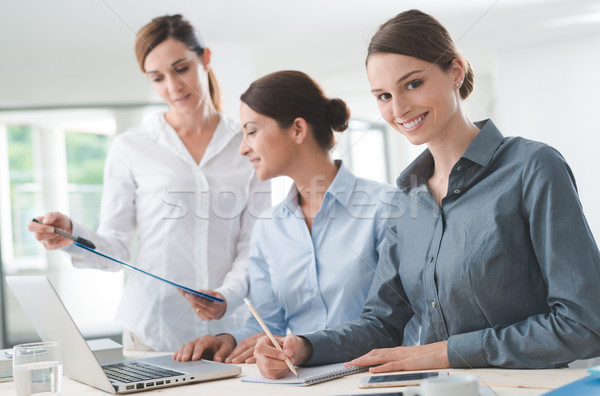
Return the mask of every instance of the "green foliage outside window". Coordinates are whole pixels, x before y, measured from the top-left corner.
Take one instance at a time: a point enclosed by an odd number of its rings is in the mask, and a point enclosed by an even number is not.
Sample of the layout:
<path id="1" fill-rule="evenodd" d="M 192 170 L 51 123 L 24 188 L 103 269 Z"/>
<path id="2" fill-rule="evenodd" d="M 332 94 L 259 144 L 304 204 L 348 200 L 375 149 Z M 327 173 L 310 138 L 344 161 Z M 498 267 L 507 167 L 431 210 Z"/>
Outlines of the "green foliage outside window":
<path id="1" fill-rule="evenodd" d="M 75 184 L 84 184 L 88 185 L 92 184 L 101 185 L 103 182 L 103 172 L 105 159 L 109 144 L 109 136 L 96 134 L 76 132 L 65 132 L 66 143 L 68 182 Z"/>

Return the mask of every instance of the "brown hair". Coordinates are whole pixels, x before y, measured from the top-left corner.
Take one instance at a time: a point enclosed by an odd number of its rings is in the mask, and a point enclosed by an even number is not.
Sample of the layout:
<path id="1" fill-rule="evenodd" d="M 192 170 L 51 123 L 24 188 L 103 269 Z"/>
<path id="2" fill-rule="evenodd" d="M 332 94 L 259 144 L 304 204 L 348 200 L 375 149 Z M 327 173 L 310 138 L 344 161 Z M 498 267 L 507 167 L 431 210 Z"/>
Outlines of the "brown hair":
<path id="1" fill-rule="evenodd" d="M 296 118 L 301 117 L 311 126 L 314 139 L 322 149 L 328 150 L 333 147 L 335 140 L 332 130 L 341 132 L 347 129 L 350 112 L 345 102 L 338 98 L 330 99 L 326 97 L 318 84 L 306 74 L 298 71 L 280 71 L 265 76 L 253 82 L 250 86 L 241 96 L 241 101 L 257 112 L 268 117 L 275 119 L 281 128 L 287 128 L 291 126 Z"/>
<path id="2" fill-rule="evenodd" d="M 185 44 L 188 49 L 195 52 L 200 58 L 204 53 L 205 48 L 199 34 L 194 28 L 189 21 L 179 14 L 174 15 L 168 15 L 155 18 L 149 23 L 142 27 L 138 32 L 135 43 L 135 51 L 139 66 L 143 73 L 146 71 L 144 66 L 145 60 L 149 53 L 158 45 L 169 38 L 172 38 Z M 223 112 L 222 107 L 221 90 L 212 68 L 208 71 L 209 85 L 209 90 L 212 102 L 218 112 Z"/>
<path id="3" fill-rule="evenodd" d="M 421 11 L 413 9 L 400 13 L 380 26 L 378 30 L 372 38 L 368 47 L 367 62 L 370 56 L 376 53 L 393 53 L 417 58 L 437 65 L 446 71 L 450 69 L 453 59 L 458 58 L 462 60 L 465 67 L 465 75 L 460 90 L 460 94 L 463 99 L 467 98 L 473 90 L 474 82 L 474 73 L 468 61 L 460 55 L 449 33 L 437 19 Z"/>

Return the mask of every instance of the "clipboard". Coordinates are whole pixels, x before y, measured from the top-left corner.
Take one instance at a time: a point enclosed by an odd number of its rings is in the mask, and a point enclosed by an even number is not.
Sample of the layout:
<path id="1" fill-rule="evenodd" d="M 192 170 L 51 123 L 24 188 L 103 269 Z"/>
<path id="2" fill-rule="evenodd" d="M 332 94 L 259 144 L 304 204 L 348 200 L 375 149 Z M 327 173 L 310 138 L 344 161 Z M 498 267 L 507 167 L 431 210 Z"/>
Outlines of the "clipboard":
<path id="1" fill-rule="evenodd" d="M 95 250 L 76 241 L 75 240 L 74 244 L 79 247 L 100 256 L 135 270 L 167 283 L 180 289 L 186 292 L 205 299 L 214 302 L 224 302 L 225 300 L 221 298 L 205 293 L 197 291 L 173 282 L 150 273 L 140 269 L 127 263 L 121 261 L 99 252 Z"/>

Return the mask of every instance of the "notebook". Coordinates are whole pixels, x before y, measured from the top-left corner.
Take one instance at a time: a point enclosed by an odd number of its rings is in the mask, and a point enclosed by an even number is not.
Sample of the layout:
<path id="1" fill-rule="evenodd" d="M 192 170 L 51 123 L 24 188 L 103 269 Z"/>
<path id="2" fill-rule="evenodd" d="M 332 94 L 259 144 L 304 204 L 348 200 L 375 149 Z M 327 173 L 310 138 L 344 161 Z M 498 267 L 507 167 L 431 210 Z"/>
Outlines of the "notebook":
<path id="1" fill-rule="evenodd" d="M 297 367 L 298 377 L 290 372 L 285 376 L 279 379 L 271 379 L 265 378 L 260 375 L 254 375 L 246 376 L 241 379 L 244 382 L 266 383 L 273 384 L 293 385 L 298 386 L 307 386 L 352 374 L 367 371 L 369 367 L 361 366 L 344 367 L 344 363 L 333 364 L 310 367 Z"/>
<path id="2" fill-rule="evenodd" d="M 238 366 L 202 360 L 183 362 L 174 361 L 170 355 L 142 359 L 117 362 L 101 365 L 84 339 L 49 280 L 44 276 L 16 276 L 6 277 L 6 281 L 43 341 L 59 341 L 61 346 L 64 374 L 70 378 L 110 393 L 126 393 L 173 386 L 231 377 L 239 375 L 242 370 Z"/>

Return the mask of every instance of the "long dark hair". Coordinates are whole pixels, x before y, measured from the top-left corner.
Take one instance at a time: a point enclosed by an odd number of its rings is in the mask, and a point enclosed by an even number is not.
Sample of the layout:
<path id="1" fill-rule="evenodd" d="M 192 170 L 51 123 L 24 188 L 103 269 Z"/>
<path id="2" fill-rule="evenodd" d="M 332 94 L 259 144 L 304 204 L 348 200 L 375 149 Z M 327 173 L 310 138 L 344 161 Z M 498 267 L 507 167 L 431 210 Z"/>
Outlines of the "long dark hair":
<path id="1" fill-rule="evenodd" d="M 437 19 L 421 11 L 413 9 L 400 13 L 380 26 L 378 30 L 372 38 L 368 47 L 367 62 L 370 56 L 376 53 L 392 53 L 409 56 L 439 65 L 445 71 L 449 70 L 454 58 L 458 58 L 463 61 L 465 68 L 465 75 L 460 90 L 461 98 L 466 99 L 473 90 L 474 82 L 474 73 L 468 61 L 460 55 L 449 33 Z"/>
<path id="2" fill-rule="evenodd" d="M 145 72 L 144 62 L 149 53 L 158 45 L 169 38 L 172 38 L 185 44 L 188 49 L 194 51 L 200 58 L 204 53 L 205 48 L 199 34 L 194 28 L 189 21 L 179 14 L 175 15 L 168 15 L 155 18 L 140 29 L 137 35 L 135 43 L 135 51 L 140 69 Z M 209 90 L 212 102 L 218 112 L 222 112 L 222 97 L 220 87 L 212 68 L 208 71 L 209 85 Z"/>
<path id="3" fill-rule="evenodd" d="M 314 138 L 321 148 L 328 150 L 333 147 L 335 140 L 332 130 L 341 132 L 347 129 L 350 112 L 345 102 L 338 98 L 330 99 L 326 97 L 318 84 L 306 74 L 298 71 L 280 71 L 265 76 L 253 82 L 250 86 L 241 96 L 241 101 L 258 113 L 274 119 L 282 129 L 290 127 L 296 118 L 301 117 L 311 126 Z"/>

